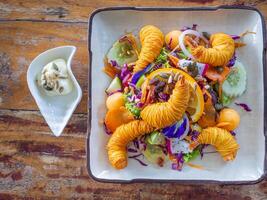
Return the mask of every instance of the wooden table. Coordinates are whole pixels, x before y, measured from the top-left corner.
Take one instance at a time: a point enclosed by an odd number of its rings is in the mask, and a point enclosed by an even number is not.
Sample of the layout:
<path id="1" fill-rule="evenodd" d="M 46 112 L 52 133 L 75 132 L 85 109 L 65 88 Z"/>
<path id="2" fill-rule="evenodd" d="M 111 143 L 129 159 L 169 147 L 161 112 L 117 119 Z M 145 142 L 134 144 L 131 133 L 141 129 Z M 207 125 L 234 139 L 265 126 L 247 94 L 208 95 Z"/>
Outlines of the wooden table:
<path id="1" fill-rule="evenodd" d="M 107 199 L 208 199 L 267 199 L 267 180 L 254 185 L 233 186 L 215 185 L 186 185 L 154 183 L 114 184 L 106 184 L 93 181 L 87 174 L 85 149 L 87 124 L 87 96 L 88 92 L 87 85 L 88 62 L 87 41 L 87 25 L 88 17 L 93 10 L 100 7 L 111 6 L 201 6 L 229 4 L 234 5 L 249 5 L 257 7 L 267 20 L 267 2 L 260 0 L 235 1 L 231 0 L 193 0 L 189 1 L 167 0 L 130 0 L 126 1 L 112 0 L 49 0 L 45 1 L 31 0 L 0 0 L 0 199 L 16 199 L 21 198 L 30 199 L 38 197 L 44 199 L 64 198 Z M 32 59 L 44 50 L 61 45 L 74 45 L 78 47 L 72 66 L 75 74 L 83 90 L 83 96 L 82 100 L 60 138 L 53 137 L 29 92 L 26 82 L 26 71 Z"/>

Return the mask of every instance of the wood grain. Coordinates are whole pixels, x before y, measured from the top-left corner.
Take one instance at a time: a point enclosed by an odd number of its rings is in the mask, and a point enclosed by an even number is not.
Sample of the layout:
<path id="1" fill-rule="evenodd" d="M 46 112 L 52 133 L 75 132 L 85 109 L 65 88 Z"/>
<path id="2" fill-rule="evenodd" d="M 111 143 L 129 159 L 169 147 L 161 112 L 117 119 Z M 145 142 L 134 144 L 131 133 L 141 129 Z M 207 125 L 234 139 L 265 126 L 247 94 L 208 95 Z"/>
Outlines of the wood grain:
<path id="1" fill-rule="evenodd" d="M 31 1 L 33 0 L 16 1 L 18 0 L 0 0 L 0 18 L 5 19 L 29 19 L 65 21 L 80 21 L 87 22 L 89 14 L 94 10 L 101 7 L 120 6 L 154 6 L 158 7 L 189 6 L 206 6 L 229 5 L 246 5 L 255 6 L 261 10 L 266 11 L 267 7 L 266 1 L 260 0 L 195 0 L 145 0 L 127 0 L 129 1 L 121 0 L 91 0 L 87 1 L 85 0 L 81 1 L 71 0 L 46 0 L 44 4 L 37 0 Z M 264 13 L 265 17 L 267 17 L 267 14 Z"/>
<path id="2" fill-rule="evenodd" d="M 265 199 L 267 192 L 267 180 L 255 185 L 239 186 L 199 185 L 186 185 L 154 183 L 116 184 L 109 184 L 94 182 L 87 174 L 85 154 L 86 120 L 87 116 L 84 114 L 75 114 L 66 128 L 62 136 L 59 138 L 52 136 L 39 112 L 35 111 L 20 111 L 0 110 L 0 131 L 1 135 L 0 146 L 0 199 L 21 198 L 34 198 L 38 197 L 47 199 L 60 198 L 112 199 L 178 199 L 191 199 L 206 200 L 206 198 L 223 200 L 228 199 Z"/>
<path id="3" fill-rule="evenodd" d="M 255 185 L 234 186 L 212 185 L 208 184 L 202 185 L 191 185 L 152 183 L 116 184 L 107 184 L 95 182 L 88 176 L 86 166 L 86 155 L 85 148 L 87 124 L 87 78 L 88 66 L 87 43 L 87 22 L 89 14 L 96 8 L 111 6 L 187 6 L 248 5 L 257 7 L 267 20 L 267 2 L 260 0 L 180 0 L 134 0 L 99 0 L 95 1 L 89 0 L 49 0 L 43 1 L 33 0 L 0 0 L 0 199 L 156 199 L 195 199 L 199 200 L 213 199 L 226 200 L 231 199 L 240 200 L 263 200 L 267 199 L 267 179 Z M 64 131 L 63 135 L 59 138 L 54 137 L 39 112 L 28 90 L 26 82 L 26 70 L 32 59 L 42 51 L 61 45 L 74 45 L 78 47 L 72 66 L 75 74 L 81 85 L 83 92 L 83 99 Z"/>
<path id="4" fill-rule="evenodd" d="M 82 88 L 83 93 L 83 97 L 76 112 L 81 113 L 87 113 L 87 87 L 88 65 L 87 36 L 87 24 L 83 23 L 67 23 L 47 22 L 43 23 L 39 22 L 10 22 L 0 21 L 0 39 L 1 43 L 0 48 L 0 108 L 5 109 L 37 110 L 37 107 L 28 89 L 26 78 L 27 69 L 32 60 L 40 53 L 50 48 L 65 45 L 73 45 L 77 47 L 77 51 L 73 59 L 72 68 Z"/>

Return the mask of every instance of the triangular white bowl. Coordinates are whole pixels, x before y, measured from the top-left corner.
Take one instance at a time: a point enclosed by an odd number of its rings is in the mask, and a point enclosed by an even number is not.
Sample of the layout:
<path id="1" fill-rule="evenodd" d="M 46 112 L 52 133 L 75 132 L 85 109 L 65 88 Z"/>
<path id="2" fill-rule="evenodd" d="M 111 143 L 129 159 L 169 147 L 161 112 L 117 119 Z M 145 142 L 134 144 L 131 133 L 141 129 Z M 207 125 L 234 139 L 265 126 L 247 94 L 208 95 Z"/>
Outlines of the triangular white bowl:
<path id="1" fill-rule="evenodd" d="M 62 46 L 56 48 L 50 49 L 42 53 L 35 58 L 30 65 L 27 72 L 27 81 L 29 89 L 31 93 L 34 98 L 36 103 L 40 110 L 40 111 L 51 130 L 55 136 L 60 136 L 63 130 L 77 106 L 80 101 L 81 101 L 82 93 L 81 89 L 71 70 L 71 63 L 73 56 L 76 51 L 76 46 Z M 70 94 L 59 96 L 50 96 L 46 95 L 42 89 L 37 84 L 37 75 L 42 69 L 45 65 L 54 60 L 60 58 L 65 60 L 67 64 L 68 73 L 73 83 L 73 89 Z"/>

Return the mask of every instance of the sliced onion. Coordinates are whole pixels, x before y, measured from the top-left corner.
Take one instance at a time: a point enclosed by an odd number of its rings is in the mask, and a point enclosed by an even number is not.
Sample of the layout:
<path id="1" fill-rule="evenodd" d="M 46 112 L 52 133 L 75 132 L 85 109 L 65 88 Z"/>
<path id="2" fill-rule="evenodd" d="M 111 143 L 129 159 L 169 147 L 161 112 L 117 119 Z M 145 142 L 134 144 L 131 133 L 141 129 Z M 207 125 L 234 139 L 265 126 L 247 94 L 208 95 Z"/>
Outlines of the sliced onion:
<path id="1" fill-rule="evenodd" d="M 197 37 L 201 38 L 205 43 L 209 43 L 207 39 L 202 36 L 199 32 L 192 30 L 185 30 L 179 37 L 179 44 L 181 49 L 186 56 L 192 59 L 195 59 L 191 53 L 187 50 L 184 44 L 184 37 L 189 34 L 191 35 L 195 35 Z"/>

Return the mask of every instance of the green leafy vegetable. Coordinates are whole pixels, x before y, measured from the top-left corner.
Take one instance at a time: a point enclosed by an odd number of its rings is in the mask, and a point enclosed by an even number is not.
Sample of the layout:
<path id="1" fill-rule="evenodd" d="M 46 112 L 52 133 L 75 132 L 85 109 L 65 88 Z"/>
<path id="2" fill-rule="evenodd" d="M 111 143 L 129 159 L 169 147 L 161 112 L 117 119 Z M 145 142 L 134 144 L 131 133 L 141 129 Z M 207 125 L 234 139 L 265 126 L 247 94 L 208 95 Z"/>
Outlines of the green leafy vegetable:
<path id="1" fill-rule="evenodd" d="M 130 111 L 134 116 L 139 117 L 140 115 L 141 109 L 136 106 L 135 103 L 131 102 L 128 102 L 128 100 L 125 104 L 126 109 Z"/>
<path id="2" fill-rule="evenodd" d="M 186 57 L 185 54 L 181 51 L 177 53 L 177 54 L 179 58 L 180 59 L 187 59 L 187 55 Z"/>
<path id="3" fill-rule="evenodd" d="M 159 55 L 156 59 L 156 63 L 160 63 L 164 64 L 168 62 L 168 54 L 169 52 L 166 48 L 162 48 L 162 49 Z"/>
<path id="4" fill-rule="evenodd" d="M 200 153 L 199 149 L 195 149 L 195 150 L 192 151 L 194 152 L 188 153 L 183 155 L 183 158 L 186 163 L 189 162 L 194 159 L 200 155 Z"/>

